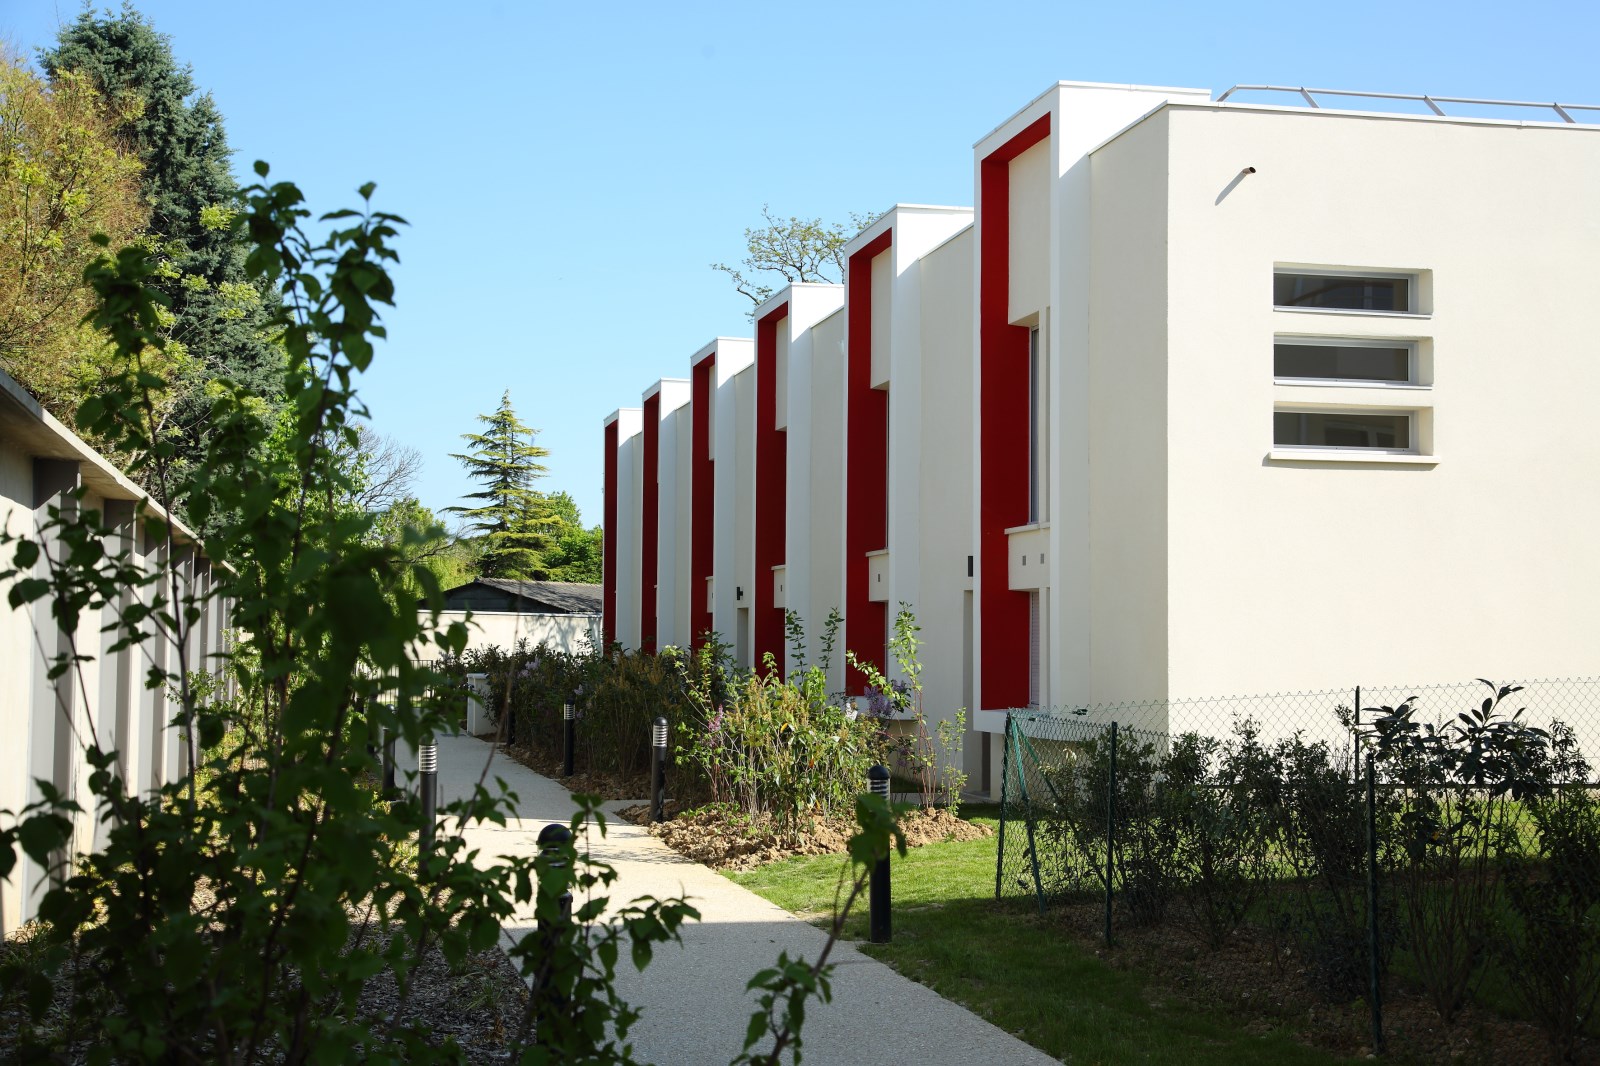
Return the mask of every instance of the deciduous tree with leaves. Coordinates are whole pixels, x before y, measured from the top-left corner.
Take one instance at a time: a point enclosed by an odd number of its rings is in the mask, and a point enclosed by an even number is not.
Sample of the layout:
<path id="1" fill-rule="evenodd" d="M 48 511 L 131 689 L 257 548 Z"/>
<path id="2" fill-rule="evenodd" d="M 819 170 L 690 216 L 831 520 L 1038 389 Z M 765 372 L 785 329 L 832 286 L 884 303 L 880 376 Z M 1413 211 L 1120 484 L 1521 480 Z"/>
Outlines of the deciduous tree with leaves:
<path id="1" fill-rule="evenodd" d="M 119 149 L 101 97 L 87 77 L 67 72 L 51 84 L 29 69 L 24 60 L 0 47 L 0 265 L 0 367 L 17 379 L 57 417 L 70 421 L 79 400 L 100 380 L 111 351 L 102 338 L 80 324 L 93 295 L 83 281 L 83 269 L 101 252 L 91 239 L 98 232 L 123 245 L 142 232 L 149 214 L 140 196 L 140 163 L 136 156 Z"/>
<path id="2" fill-rule="evenodd" d="M 848 223 L 825 223 L 819 218 L 804 219 L 794 216 L 785 219 L 775 216 L 765 203 L 762 208 L 763 226 L 745 229 L 746 255 L 736 268 L 720 262 L 712 265 L 712 269 L 728 274 L 737 291 L 759 306 L 784 284 L 799 282 L 840 283 L 844 277 L 843 249 L 854 236 L 878 216 L 851 213 Z"/>

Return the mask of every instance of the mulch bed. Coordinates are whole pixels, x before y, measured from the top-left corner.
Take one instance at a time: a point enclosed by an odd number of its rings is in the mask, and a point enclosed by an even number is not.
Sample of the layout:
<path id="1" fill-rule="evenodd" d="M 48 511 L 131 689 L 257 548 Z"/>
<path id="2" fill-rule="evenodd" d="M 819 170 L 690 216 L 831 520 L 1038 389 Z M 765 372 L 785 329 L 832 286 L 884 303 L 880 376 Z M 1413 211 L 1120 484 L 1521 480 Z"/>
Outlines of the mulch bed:
<path id="1" fill-rule="evenodd" d="M 1175 914 L 1159 926 L 1135 927 L 1118 914 L 1113 948 L 1106 949 L 1103 938 L 1104 907 L 1099 902 L 1055 905 L 1044 916 L 1027 919 L 1066 934 L 1112 966 L 1147 977 L 1152 996 L 1168 996 L 1203 1007 L 1221 1006 L 1241 1021 L 1247 1031 L 1261 1033 L 1284 1027 L 1308 1044 L 1344 1055 L 1366 1057 L 1372 1054 L 1369 1014 L 1363 1002 L 1332 1002 L 1304 963 L 1285 947 L 1253 929 L 1241 929 L 1222 948 L 1209 951 Z M 1447 1027 L 1424 995 L 1390 976 L 1384 988 L 1383 1026 L 1388 1056 L 1402 1062 L 1481 1064 L 1535 1064 L 1556 1062 L 1544 1033 L 1538 1027 L 1468 1004 Z M 1580 1049 L 1574 1063 L 1600 1064 L 1600 1050 L 1592 1042 Z"/>
<path id="2" fill-rule="evenodd" d="M 431 1030 L 431 1042 L 437 1046 L 452 1038 L 471 1064 L 505 1063 L 522 1024 L 528 992 L 521 976 L 497 946 L 468 956 L 460 970 L 453 972 L 436 946 L 428 952 L 413 972 L 411 993 L 402 1000 L 394 974 L 385 970 L 365 983 L 358 1002 L 358 1012 L 377 1031 L 388 1025 L 421 1025 Z M 0 997 L 0 1062 L 16 1061 L 21 1030 L 27 1025 L 24 1007 L 15 997 Z M 67 1023 L 68 1004 L 66 996 L 74 963 L 69 959 L 56 986 L 62 991 L 41 1026 L 46 1030 Z M 19 939 L 0 944 L 0 964 L 12 953 L 28 955 L 31 927 Z M 80 1040 L 60 1061 L 84 1062 L 90 1047 Z"/>
<path id="3" fill-rule="evenodd" d="M 675 803 L 666 804 L 667 822 L 649 825 L 650 806 L 641 803 L 618 811 L 621 818 L 639 825 L 648 825 L 649 832 L 686 857 L 717 869 L 745 870 L 796 855 L 843 854 L 856 827 L 852 819 L 841 818 L 816 819 L 797 839 L 778 833 L 765 815 L 754 818 L 723 804 L 680 813 Z M 943 809 L 915 810 L 899 820 L 911 848 L 937 842 L 970 840 L 993 835 L 989 827 L 968 822 Z"/>
<path id="4" fill-rule="evenodd" d="M 570 792 L 598 796 L 604 800 L 631 799 L 649 795 L 649 779 L 647 773 L 628 776 L 611 773 L 579 772 L 570 777 L 562 777 L 562 760 L 559 754 L 551 754 L 537 749 L 521 746 L 509 747 L 502 749 L 509 757 L 539 774 L 558 782 Z"/>

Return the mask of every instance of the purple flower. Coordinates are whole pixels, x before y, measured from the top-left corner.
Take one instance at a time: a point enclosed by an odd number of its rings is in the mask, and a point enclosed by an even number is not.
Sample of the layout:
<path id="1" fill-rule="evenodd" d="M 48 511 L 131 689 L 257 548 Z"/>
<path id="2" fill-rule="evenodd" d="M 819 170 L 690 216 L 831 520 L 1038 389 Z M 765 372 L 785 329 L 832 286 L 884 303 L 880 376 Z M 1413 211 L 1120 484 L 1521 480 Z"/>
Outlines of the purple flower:
<path id="1" fill-rule="evenodd" d="M 869 688 L 867 694 L 869 714 L 875 717 L 886 718 L 909 706 L 911 690 L 909 684 L 897 679 L 889 681 L 887 689 L 881 689 L 875 686 Z"/>

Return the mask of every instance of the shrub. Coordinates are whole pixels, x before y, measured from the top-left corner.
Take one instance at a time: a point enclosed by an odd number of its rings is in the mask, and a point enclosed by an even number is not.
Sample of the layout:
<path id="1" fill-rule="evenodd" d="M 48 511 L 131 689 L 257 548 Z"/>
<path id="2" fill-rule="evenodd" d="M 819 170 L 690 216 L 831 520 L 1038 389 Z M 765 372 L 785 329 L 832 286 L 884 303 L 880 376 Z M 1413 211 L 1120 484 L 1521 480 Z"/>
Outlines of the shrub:
<path id="1" fill-rule="evenodd" d="M 1418 721 L 1411 701 L 1381 711 L 1373 726 L 1376 751 L 1385 781 L 1400 786 L 1394 793 L 1398 807 L 1394 821 L 1383 821 L 1394 835 L 1395 883 L 1405 943 L 1420 979 L 1442 1020 L 1449 1022 L 1465 1000 L 1483 960 L 1501 904 L 1503 870 L 1520 861 L 1524 847 L 1522 801 L 1548 786 L 1549 734 L 1521 722 L 1521 710 L 1507 716 L 1500 708 L 1503 701 L 1519 689 L 1486 683 L 1490 693 L 1480 704 L 1441 726 Z"/>
<path id="2" fill-rule="evenodd" d="M 1577 750 L 1571 729 L 1558 721 L 1551 727 L 1550 791 L 1528 797 L 1525 810 L 1535 836 L 1528 855 L 1509 865 L 1504 882 L 1510 914 L 1503 926 L 1497 958 L 1507 966 L 1512 992 L 1545 1031 L 1558 1060 L 1571 1061 L 1580 1036 L 1591 1027 L 1600 998 L 1600 801 L 1588 785 L 1590 767 Z"/>
<path id="3" fill-rule="evenodd" d="M 1366 884 L 1366 816 L 1364 795 L 1358 793 L 1348 758 L 1337 756 L 1323 740 L 1309 744 L 1298 734 L 1273 746 L 1273 758 L 1280 781 L 1277 806 L 1271 811 L 1272 843 L 1290 883 L 1276 900 L 1275 924 L 1293 940 L 1314 981 L 1333 1002 L 1346 1002 L 1367 996 L 1370 990 Z M 1393 937 L 1392 921 L 1383 920 L 1380 942 L 1380 970 L 1386 969 Z"/>
<path id="4" fill-rule="evenodd" d="M 1278 781 L 1271 753 L 1260 743 L 1256 724 L 1247 721 L 1235 724 L 1234 735 L 1226 743 L 1190 734 L 1178 738 L 1164 766 L 1165 815 L 1173 821 L 1179 843 L 1176 857 L 1184 902 L 1204 943 L 1213 949 L 1221 946 L 1241 925 L 1263 893 L 1272 875 L 1270 860 L 1271 814 L 1278 806 Z"/>
<path id="5" fill-rule="evenodd" d="M 878 757 L 881 739 L 876 725 L 828 701 L 815 687 L 751 674 L 734 683 L 725 702 L 712 711 L 703 729 L 690 738 L 688 757 L 712 785 L 712 800 L 732 802 L 750 816 L 769 815 L 780 832 L 797 836 L 810 816 L 836 816 L 848 811 L 865 786 L 868 769 Z"/>

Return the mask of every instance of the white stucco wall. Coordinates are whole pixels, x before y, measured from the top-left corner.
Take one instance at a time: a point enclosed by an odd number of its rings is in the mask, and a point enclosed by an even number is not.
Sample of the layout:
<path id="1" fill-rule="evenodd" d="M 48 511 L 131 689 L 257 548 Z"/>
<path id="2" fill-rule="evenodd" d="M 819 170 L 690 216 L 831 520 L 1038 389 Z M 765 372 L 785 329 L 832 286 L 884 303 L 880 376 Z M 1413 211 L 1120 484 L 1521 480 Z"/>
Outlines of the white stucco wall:
<path id="1" fill-rule="evenodd" d="M 1143 122 L 1092 157 L 1091 179 L 1095 197 L 1089 247 L 1092 263 L 1089 298 L 1088 431 L 1091 464 L 1087 504 L 1090 552 L 1088 677 L 1052 693 L 1055 703 L 1082 705 L 1111 701 L 1159 699 L 1166 696 L 1167 582 L 1167 317 L 1151 310 L 1164 306 L 1167 296 L 1166 123 L 1163 112 Z"/>
<path id="2" fill-rule="evenodd" d="M 787 302 L 788 312 L 777 328 L 777 372 L 778 428 L 786 433 L 784 563 L 785 606 L 800 616 L 807 638 L 808 651 L 814 656 L 827 606 L 818 617 L 808 576 L 812 549 L 810 513 L 822 497 L 843 492 L 842 484 L 832 487 L 814 484 L 811 469 L 814 434 L 812 380 L 815 356 L 815 326 L 835 315 L 843 305 L 843 286 L 815 283 L 795 283 L 778 290 L 757 313 L 758 320 L 768 309 Z M 792 666 L 794 649 L 785 638 L 784 668 Z M 754 574 L 754 580 L 771 584 L 775 576 L 771 572 Z"/>
<path id="3" fill-rule="evenodd" d="M 1593 674 L 1593 635 L 1600 626 L 1600 556 L 1589 541 L 1600 516 L 1600 440 L 1592 433 L 1594 397 L 1600 394 L 1600 341 L 1592 326 L 1600 204 L 1592 194 L 1600 163 L 1600 130 L 1329 114 L 1231 107 L 1174 109 L 1170 116 L 1170 688 L 1185 694 Z M 1270 459 L 1273 405 L 1306 402 L 1395 403 L 1433 410 L 1436 466 L 1281 462 Z M 1272 339 L 1283 332 L 1432 339 L 1433 385 L 1420 391 L 1273 385 Z M 1272 311 L 1270 283 L 1275 262 L 1423 271 L 1432 297 L 1427 318 Z M 1258 168 L 1222 195 L 1246 165 Z"/>
<path id="4" fill-rule="evenodd" d="M 173 667 L 160 640 L 112 652 L 115 636 L 101 630 L 118 616 L 116 606 L 83 611 L 75 631 L 62 634 L 46 606 L 0 609 L 0 810 L 17 811 L 41 797 L 35 781 L 46 780 L 85 809 L 74 816 L 70 851 L 83 853 L 105 839 L 87 783 L 90 770 L 84 750 L 90 743 L 117 753 L 129 788 L 144 792 L 174 778 L 178 771 L 179 733 L 168 725 L 171 715 L 149 716 L 142 683 L 151 661 Z M 29 537 L 46 553 L 57 553 L 56 534 L 39 530 L 47 505 L 94 512 L 117 529 L 104 540 L 107 552 L 114 555 L 134 550 L 134 513 L 143 493 L 67 428 L 44 412 L 9 378 L 0 373 L 0 524 L 7 533 Z M 0 886 L 0 935 L 9 935 L 33 916 L 44 887 L 45 869 L 21 855 L 17 867 Z M 217 669 L 223 645 L 222 619 L 230 605 L 209 599 L 192 625 L 187 646 L 191 671 Z M 60 681 L 47 678 L 50 662 L 61 652 L 86 656 Z M 213 584 L 204 566 L 198 579 L 185 578 L 179 597 L 208 592 Z M 191 558 L 193 534 L 179 523 L 173 523 L 174 538 Z M 58 490 L 75 486 L 83 491 L 74 502 Z M 10 548 L 2 548 L 0 567 L 10 563 Z M 147 586 L 136 593 L 148 601 L 154 590 Z M 33 574 L 47 576 L 42 557 Z M 41 469 L 55 481 L 40 483 Z M 158 761 L 149 752 L 158 748 L 165 756 Z"/>
<path id="5" fill-rule="evenodd" d="M 545 644 L 555 650 L 572 653 L 585 652 L 592 648 L 598 648 L 601 640 L 601 616 L 597 614 L 545 614 L 475 611 L 447 611 L 441 613 L 441 627 L 460 621 L 467 625 L 469 633 L 467 646 L 468 650 L 495 647 L 508 651 L 513 650 L 519 640 L 527 640 L 530 646 Z"/>
<path id="6" fill-rule="evenodd" d="M 680 584 L 679 552 L 687 559 L 688 541 L 680 542 L 680 527 L 686 532 L 685 516 L 690 506 L 688 480 L 680 481 L 680 434 L 686 437 L 692 431 L 688 416 L 691 384 L 687 379 L 660 379 L 645 396 L 656 393 L 660 395 L 656 478 L 658 486 L 656 615 L 650 624 L 658 647 L 684 642 L 684 636 L 679 632 L 678 617 L 686 612 L 679 608 Z"/>
<path id="7" fill-rule="evenodd" d="M 640 568 L 642 488 L 642 411 L 636 408 L 619 410 L 617 455 L 618 483 L 616 575 L 617 585 L 617 618 L 614 638 L 629 650 L 639 648 L 641 633 Z"/>
<path id="8" fill-rule="evenodd" d="M 807 639 L 814 661 L 819 654 L 828 615 L 835 610 L 844 611 L 844 533 L 845 335 L 846 315 L 842 310 L 820 320 L 812 330 L 811 391 L 809 426 L 809 506 L 804 518 L 807 523 L 807 568 L 790 579 L 791 591 L 805 583 L 809 614 L 805 615 Z M 842 691 L 844 681 L 843 642 L 836 637 L 834 654 L 829 664 L 829 691 Z"/>
<path id="9" fill-rule="evenodd" d="M 753 393 L 749 385 L 753 383 L 754 343 L 751 339 L 718 337 L 713 343 L 716 357 L 713 379 L 712 446 L 714 467 L 713 628 L 721 640 L 732 646 L 736 638 L 739 607 L 750 605 L 749 592 L 742 601 L 735 595 L 741 584 L 750 589 L 753 543 Z"/>
<path id="10" fill-rule="evenodd" d="M 668 626 L 673 644 L 688 647 L 693 639 L 691 617 L 692 603 L 704 601 L 705 589 L 691 586 L 692 537 L 692 471 L 693 409 L 688 402 L 673 412 L 674 440 L 674 477 L 676 503 L 674 511 L 675 545 L 672 561 L 675 588 L 671 616 Z"/>
<path id="11" fill-rule="evenodd" d="M 813 553 L 812 536 L 812 513 L 817 503 L 812 475 L 815 430 L 813 382 L 817 328 L 800 331 L 788 345 L 785 373 L 788 414 L 787 425 L 784 596 L 785 608 L 796 613 L 802 621 L 807 637 L 808 651 L 815 653 L 814 637 L 819 624 L 813 604 L 811 584 L 807 575 Z M 792 663 L 793 645 L 786 639 L 786 663 Z"/>
<path id="12" fill-rule="evenodd" d="M 950 719 L 959 708 L 968 710 L 965 767 L 972 788 L 981 784 L 982 737 L 972 732 L 968 556 L 972 556 L 972 410 L 963 384 L 971 379 L 974 354 L 972 343 L 973 303 L 964 296 L 972 291 L 975 247 L 968 211 L 940 219 L 929 240 L 956 227 L 956 233 L 915 260 L 906 274 L 917 293 L 919 347 L 906 355 L 915 362 L 920 382 L 918 461 L 913 468 L 891 470 L 891 493 L 907 482 L 916 482 L 919 528 L 907 531 L 892 527 L 891 567 L 904 555 L 903 540 L 914 539 L 918 546 L 915 601 L 925 647 L 922 659 L 925 710 L 931 720 Z M 908 247 L 916 249 L 924 219 L 906 219 L 900 228 Z M 895 390 L 912 375 L 897 370 Z M 896 569 L 890 580 L 904 581 Z"/>

